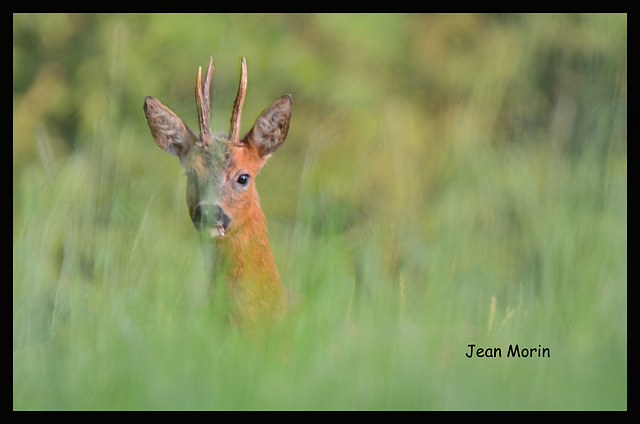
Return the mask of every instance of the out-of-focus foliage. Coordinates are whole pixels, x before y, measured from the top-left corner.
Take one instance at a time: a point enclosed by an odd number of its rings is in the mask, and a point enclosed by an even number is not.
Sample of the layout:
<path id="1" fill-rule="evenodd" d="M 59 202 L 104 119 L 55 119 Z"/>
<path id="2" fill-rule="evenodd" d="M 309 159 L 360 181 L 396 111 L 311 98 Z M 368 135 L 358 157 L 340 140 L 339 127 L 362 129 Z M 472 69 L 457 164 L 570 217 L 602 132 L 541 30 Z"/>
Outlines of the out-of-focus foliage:
<path id="1" fill-rule="evenodd" d="M 617 150 L 626 148 L 612 132 L 626 127 L 614 117 L 624 116 L 626 93 L 626 15 L 331 15 L 205 15 L 200 14 L 152 15 L 16 14 L 13 19 L 14 162 L 19 165 L 35 157 L 34 129 L 40 126 L 54 139 L 57 149 L 67 152 L 92 141 L 97 119 L 109 112 L 115 121 L 139 122 L 141 97 L 150 93 L 173 102 L 190 102 L 195 68 L 213 56 L 217 68 L 215 94 L 219 97 L 220 123 L 226 122 L 227 100 L 232 99 L 240 55 L 249 58 L 252 104 L 286 90 L 292 92 L 302 108 L 297 129 L 333 123 L 335 130 L 348 135 L 339 143 L 345 151 L 376 134 L 378 118 L 395 103 L 419 117 L 425 127 L 441 128 L 462 110 L 472 113 L 478 123 L 477 134 L 494 144 L 519 141 L 522 133 L 541 143 L 552 139 L 570 152 L 579 151 L 584 144 L 599 144 L 605 149 L 618 139 Z"/>

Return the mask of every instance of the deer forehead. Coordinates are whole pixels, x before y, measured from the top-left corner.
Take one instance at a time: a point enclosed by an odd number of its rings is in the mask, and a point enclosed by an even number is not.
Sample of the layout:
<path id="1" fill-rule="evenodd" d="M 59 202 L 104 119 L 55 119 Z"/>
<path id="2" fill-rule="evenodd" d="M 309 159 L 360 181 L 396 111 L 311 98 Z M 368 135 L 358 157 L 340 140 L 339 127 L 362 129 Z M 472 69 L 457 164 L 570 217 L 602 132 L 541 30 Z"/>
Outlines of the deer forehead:
<path id="1" fill-rule="evenodd" d="M 249 143 L 237 146 L 227 142 L 221 138 L 204 148 L 194 144 L 181 159 L 181 163 L 188 177 L 202 187 L 204 185 L 221 185 L 231 180 L 238 172 L 249 173 L 252 177 L 256 176 L 264 164 L 265 158 L 261 157 L 257 149 Z"/>
<path id="2" fill-rule="evenodd" d="M 204 179 L 212 174 L 221 174 L 228 165 L 227 164 L 230 153 L 228 148 L 225 143 L 219 142 L 215 142 L 206 147 L 202 147 L 198 142 L 191 145 L 187 153 L 180 157 L 180 161 L 183 168 L 190 174 L 195 176 L 199 179 Z"/>

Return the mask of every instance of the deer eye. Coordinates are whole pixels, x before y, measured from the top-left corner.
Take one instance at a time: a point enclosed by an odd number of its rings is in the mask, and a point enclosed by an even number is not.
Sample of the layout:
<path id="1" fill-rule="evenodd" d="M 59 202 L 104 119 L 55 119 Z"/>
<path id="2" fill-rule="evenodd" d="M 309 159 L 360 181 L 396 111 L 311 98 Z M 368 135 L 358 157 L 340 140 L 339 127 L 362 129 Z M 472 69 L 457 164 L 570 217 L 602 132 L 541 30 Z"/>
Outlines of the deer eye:
<path id="1" fill-rule="evenodd" d="M 250 179 L 250 175 L 248 174 L 243 174 L 239 175 L 236 181 L 239 185 L 243 186 L 243 187 L 247 185 Z"/>

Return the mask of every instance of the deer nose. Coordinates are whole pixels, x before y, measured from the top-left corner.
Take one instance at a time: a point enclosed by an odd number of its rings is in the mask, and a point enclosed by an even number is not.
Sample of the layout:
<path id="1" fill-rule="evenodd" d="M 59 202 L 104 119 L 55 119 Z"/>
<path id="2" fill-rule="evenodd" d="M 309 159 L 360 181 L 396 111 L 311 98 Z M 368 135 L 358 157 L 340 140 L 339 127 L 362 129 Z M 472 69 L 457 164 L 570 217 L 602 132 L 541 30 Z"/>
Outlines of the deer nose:
<path id="1" fill-rule="evenodd" d="M 229 226 L 231 219 L 224 211 L 221 206 L 211 203 L 201 203 L 196 206 L 192 220 L 197 229 L 210 229 L 217 228 L 220 235 L 224 235 L 224 231 Z"/>

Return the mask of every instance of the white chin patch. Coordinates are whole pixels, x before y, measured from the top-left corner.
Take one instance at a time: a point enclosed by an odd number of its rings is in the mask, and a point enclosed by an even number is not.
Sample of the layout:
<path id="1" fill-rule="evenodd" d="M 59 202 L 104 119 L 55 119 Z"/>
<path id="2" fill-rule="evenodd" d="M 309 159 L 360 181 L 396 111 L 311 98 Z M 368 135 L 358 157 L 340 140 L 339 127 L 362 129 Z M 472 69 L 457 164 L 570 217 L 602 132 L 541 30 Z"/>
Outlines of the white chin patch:
<path id="1" fill-rule="evenodd" d="M 213 239 L 217 238 L 222 237 L 225 235 L 225 231 L 224 227 L 220 225 L 212 228 L 209 231 L 210 237 Z"/>

